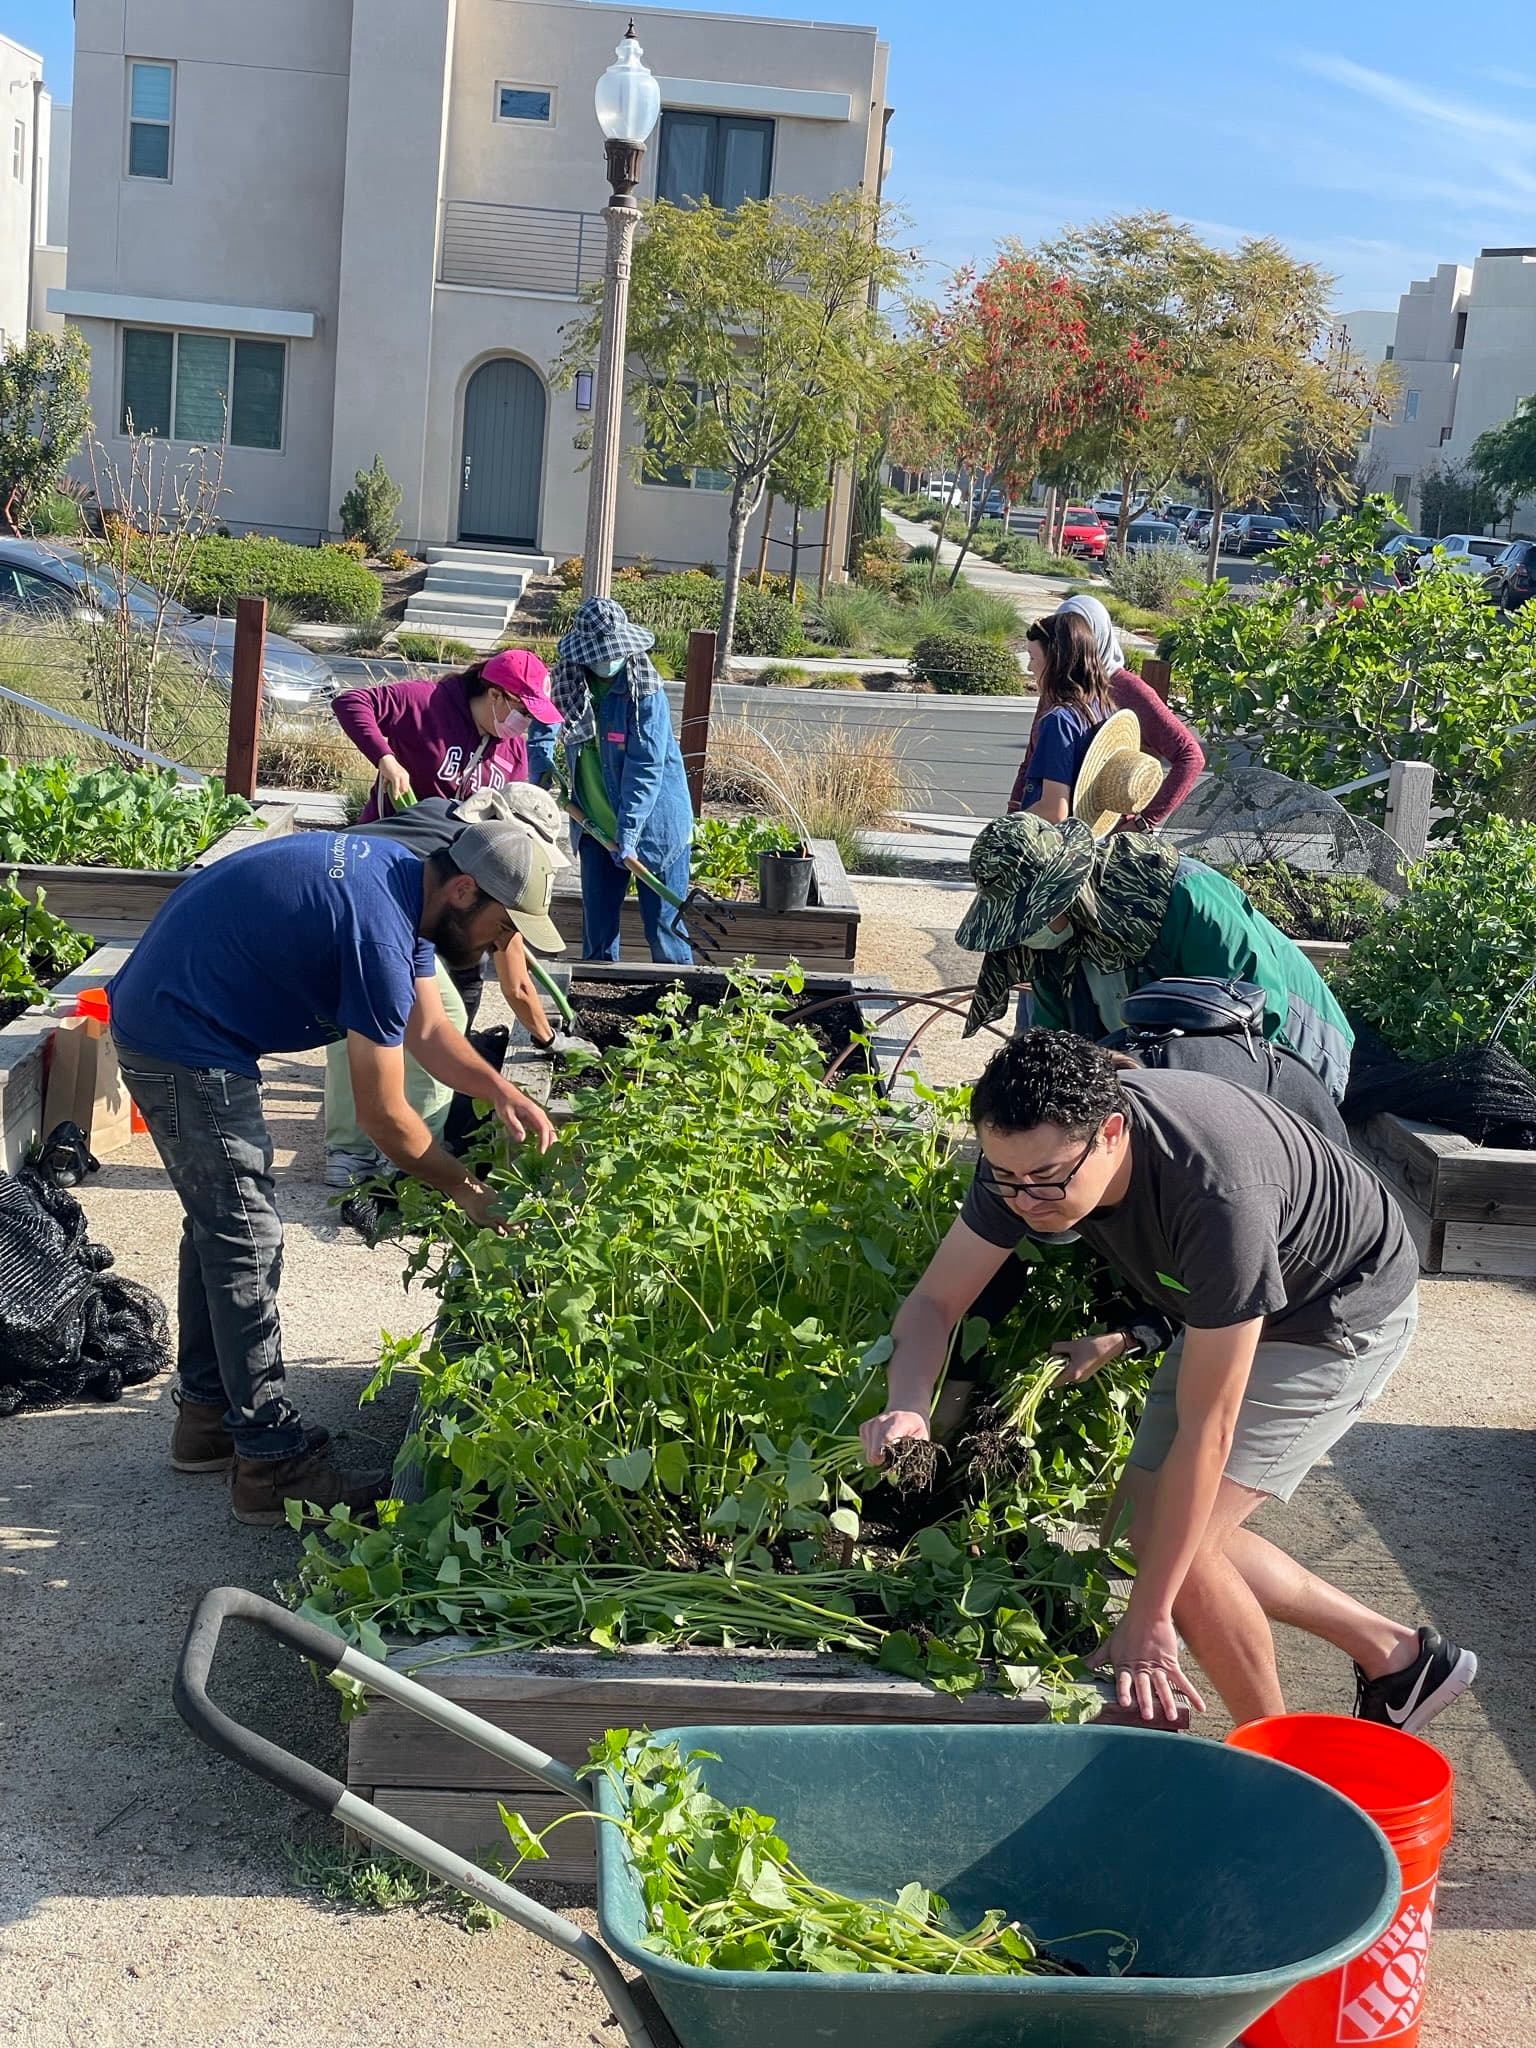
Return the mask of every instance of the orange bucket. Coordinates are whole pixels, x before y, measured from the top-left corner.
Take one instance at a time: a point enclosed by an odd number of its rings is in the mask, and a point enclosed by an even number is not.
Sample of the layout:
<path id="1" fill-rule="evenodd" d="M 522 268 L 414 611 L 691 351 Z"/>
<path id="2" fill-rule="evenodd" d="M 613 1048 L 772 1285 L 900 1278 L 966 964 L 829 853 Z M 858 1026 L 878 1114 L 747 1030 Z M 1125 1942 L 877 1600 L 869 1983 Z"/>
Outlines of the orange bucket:
<path id="1" fill-rule="evenodd" d="M 1228 1744 L 1278 1760 L 1323 1781 L 1362 1808 L 1386 1835 L 1401 1865 L 1402 1893 L 1394 1923 L 1366 1953 L 1344 1967 L 1296 1987 L 1246 2031 L 1246 2048 L 1364 2048 L 1364 2044 L 1392 2044 L 1392 2048 L 1414 2048 L 1419 2036 L 1440 1861 L 1452 1833 L 1454 1772 L 1448 1761 L 1426 1742 L 1386 1726 L 1337 1715 L 1303 1713 L 1262 1719 L 1235 1730 Z"/>

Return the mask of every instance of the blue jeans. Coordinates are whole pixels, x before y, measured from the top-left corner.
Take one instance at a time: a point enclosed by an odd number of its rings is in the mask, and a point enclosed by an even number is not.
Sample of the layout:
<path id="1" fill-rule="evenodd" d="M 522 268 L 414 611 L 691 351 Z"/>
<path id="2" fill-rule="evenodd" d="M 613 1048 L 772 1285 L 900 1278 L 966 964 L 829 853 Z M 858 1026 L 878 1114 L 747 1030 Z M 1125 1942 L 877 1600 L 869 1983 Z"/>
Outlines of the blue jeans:
<path id="1" fill-rule="evenodd" d="M 126 1089 L 144 1117 L 158 1154 L 184 1208 L 178 1267 L 178 1367 L 182 1392 L 189 1401 L 220 1405 L 240 1458 L 285 1460 L 305 1451 L 304 1429 L 298 1411 L 287 1398 L 277 1303 L 284 1235 L 274 1200 L 273 1151 L 256 1079 L 223 1070 L 195 1069 L 117 1047 Z"/>
<path id="2" fill-rule="evenodd" d="M 583 958 L 618 962 L 620 955 L 620 917 L 631 876 L 605 849 L 583 836 L 579 845 L 583 911 Z M 643 930 L 654 962 L 691 965 L 693 955 L 678 913 L 646 886 L 636 883 Z M 686 846 L 681 855 L 657 876 L 681 898 L 689 888 L 691 857 Z"/>

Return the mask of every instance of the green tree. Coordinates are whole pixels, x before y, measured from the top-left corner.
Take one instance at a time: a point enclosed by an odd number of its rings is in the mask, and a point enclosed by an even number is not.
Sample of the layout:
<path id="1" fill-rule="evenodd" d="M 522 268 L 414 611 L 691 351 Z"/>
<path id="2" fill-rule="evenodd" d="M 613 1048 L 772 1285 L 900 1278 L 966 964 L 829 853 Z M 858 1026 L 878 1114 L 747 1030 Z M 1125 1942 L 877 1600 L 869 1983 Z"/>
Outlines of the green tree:
<path id="1" fill-rule="evenodd" d="M 1506 495 L 1483 477 L 1457 465 L 1448 462 L 1424 472 L 1419 482 L 1422 530 L 1436 538 L 1448 533 L 1479 533 L 1508 516 L 1509 507 Z"/>
<path id="2" fill-rule="evenodd" d="M 383 557 L 393 548 L 400 532 L 398 515 L 403 493 L 390 477 L 377 452 L 370 469 L 356 472 L 354 482 L 341 501 L 339 516 L 343 535 L 347 540 L 361 539 L 374 557 Z"/>
<path id="3" fill-rule="evenodd" d="M 729 212 L 704 203 L 680 208 L 661 202 L 648 208 L 634 255 L 628 333 L 627 395 L 645 431 L 639 462 L 656 474 L 670 468 L 713 470 L 728 478 L 727 542 L 715 674 L 720 682 L 728 675 L 748 523 L 766 496 L 775 468 L 802 437 L 815 442 L 831 463 L 850 454 L 861 407 L 878 396 L 879 293 L 900 285 L 913 259 L 889 243 L 887 218 L 875 202 L 858 193 L 839 193 L 824 200 L 776 199 L 747 202 Z M 567 332 L 559 370 L 566 382 L 596 358 L 602 311 L 595 295 L 591 310 Z"/>
<path id="4" fill-rule="evenodd" d="M 7 532 L 18 533 L 30 503 L 59 488 L 67 466 L 83 444 L 90 425 L 89 392 L 90 349 L 78 329 L 69 326 L 60 337 L 36 331 L 0 352 L 0 523 Z"/>
<path id="5" fill-rule="evenodd" d="M 1473 443 L 1467 465 L 1473 476 L 1511 510 L 1522 499 L 1536 493 L 1536 395 L 1521 399 L 1513 416 L 1499 427 L 1486 430 Z"/>

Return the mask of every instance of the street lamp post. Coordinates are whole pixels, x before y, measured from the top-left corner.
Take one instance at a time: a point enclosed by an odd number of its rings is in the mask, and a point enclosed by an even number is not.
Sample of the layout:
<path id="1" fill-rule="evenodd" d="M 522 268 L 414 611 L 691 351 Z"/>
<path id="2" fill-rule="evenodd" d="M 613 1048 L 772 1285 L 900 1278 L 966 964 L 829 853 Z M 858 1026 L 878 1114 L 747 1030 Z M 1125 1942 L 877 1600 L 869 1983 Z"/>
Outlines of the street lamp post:
<path id="1" fill-rule="evenodd" d="M 593 397 L 593 424 L 583 581 L 583 598 L 610 594 L 622 431 L 624 374 L 630 274 L 638 210 L 635 194 L 646 144 L 660 115 L 660 87 L 643 62 L 632 19 L 612 66 L 599 78 L 594 96 L 597 118 L 604 135 L 611 199 L 603 214 L 607 228 L 604 308 L 596 382 Z"/>

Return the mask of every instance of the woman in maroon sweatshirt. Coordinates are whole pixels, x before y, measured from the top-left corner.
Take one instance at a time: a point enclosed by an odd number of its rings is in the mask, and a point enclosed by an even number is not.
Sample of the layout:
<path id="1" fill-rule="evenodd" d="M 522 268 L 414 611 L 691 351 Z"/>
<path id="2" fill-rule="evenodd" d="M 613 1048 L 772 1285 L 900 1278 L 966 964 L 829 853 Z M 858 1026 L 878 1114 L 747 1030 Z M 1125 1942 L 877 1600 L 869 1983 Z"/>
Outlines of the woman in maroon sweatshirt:
<path id="1" fill-rule="evenodd" d="M 379 817 L 381 795 L 392 809 L 407 791 L 418 799 L 466 797 L 479 788 L 530 780 L 527 735 L 530 723 L 554 727 L 562 717 L 548 694 L 548 669 L 528 650 L 508 649 L 458 674 L 435 679 L 408 679 L 339 693 L 331 708 L 343 730 L 379 774 L 360 823 Z"/>
<path id="2" fill-rule="evenodd" d="M 1165 821 L 1181 806 L 1205 766 L 1205 752 L 1198 737 L 1125 662 L 1124 652 L 1107 610 L 1097 598 L 1085 593 L 1068 599 L 1059 611 L 1079 614 L 1093 630 L 1101 663 L 1109 673 L 1111 694 L 1116 707 L 1136 713 L 1144 749 L 1167 763 L 1167 772 L 1156 797 L 1136 822 L 1150 829 Z M 1033 729 L 1008 802 L 1009 813 L 1020 810 L 1030 775 L 1034 738 Z"/>

